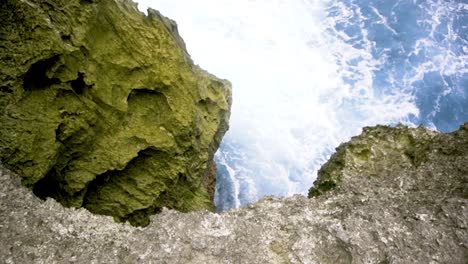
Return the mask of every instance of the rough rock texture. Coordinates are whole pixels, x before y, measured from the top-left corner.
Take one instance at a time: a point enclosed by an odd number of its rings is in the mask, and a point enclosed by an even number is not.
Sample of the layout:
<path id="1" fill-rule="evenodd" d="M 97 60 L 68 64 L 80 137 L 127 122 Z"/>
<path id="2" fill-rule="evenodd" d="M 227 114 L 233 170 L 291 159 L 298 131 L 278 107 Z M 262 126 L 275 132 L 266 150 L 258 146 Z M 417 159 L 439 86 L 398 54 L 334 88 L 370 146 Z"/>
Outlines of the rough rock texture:
<path id="1" fill-rule="evenodd" d="M 327 163 L 325 163 L 319 171 L 317 180 L 309 191 L 309 197 L 318 196 L 330 190 L 345 188 L 347 192 L 352 191 L 358 191 L 362 185 L 373 184 L 377 187 L 394 188 L 413 193 L 418 192 L 432 196 L 436 192 L 445 196 L 456 196 L 468 199 L 468 165 L 466 157 L 468 156 L 467 133 L 468 124 L 464 124 L 460 131 L 449 135 L 439 134 L 429 131 L 422 127 L 415 129 L 407 129 L 401 125 L 395 128 L 383 126 L 379 126 L 375 128 L 364 128 L 363 135 L 341 145 Z M 420 167 L 427 170 L 427 175 L 412 174 L 408 177 L 399 177 L 395 173 L 400 171 L 408 175 Z M 446 176 L 434 175 L 441 172 L 426 166 L 433 164 L 441 166 L 438 170 L 444 170 Z M 424 182 L 424 178 L 432 180 Z"/>
<path id="2" fill-rule="evenodd" d="M 458 131 L 450 134 L 439 134 L 422 128 L 410 129 L 401 126 L 394 128 L 384 127 L 366 128 L 363 134 L 340 146 L 337 152 L 323 168 L 317 186 L 326 181 L 334 181 L 334 188 L 318 189 L 319 194 L 310 199 L 300 196 L 284 199 L 268 198 L 244 208 L 220 214 L 204 211 L 185 213 L 169 210 L 153 216 L 151 224 L 144 228 L 135 228 L 128 225 L 115 223 L 109 217 L 93 215 L 82 209 L 66 209 L 50 199 L 45 202 L 38 199 L 20 185 L 18 178 L 7 171 L 3 171 L 0 178 L 0 257 L 6 263 L 296 263 L 468 263 L 468 123 Z"/>
<path id="3" fill-rule="evenodd" d="M 208 191 L 208 195 L 209 195 L 211 201 L 214 201 L 216 188 L 216 180 L 217 170 L 216 163 L 214 160 L 210 165 L 208 170 L 205 175 L 203 182 L 203 183 L 205 187 Z"/>
<path id="4" fill-rule="evenodd" d="M 213 156 L 228 126 L 231 93 L 230 84 L 205 72 L 193 64 L 177 31 L 176 24 L 152 9 L 147 16 L 138 12 L 134 3 L 126 0 L 28 0 L 2 0 L 0 4 L 0 158 L 4 165 L 20 175 L 23 183 L 41 197 L 53 197 L 66 206 L 84 207 L 95 213 L 114 216 L 118 220 L 128 220 L 137 225 L 148 224 L 148 215 L 167 207 L 183 211 L 212 208 L 212 201 L 203 181 L 210 168 Z"/>

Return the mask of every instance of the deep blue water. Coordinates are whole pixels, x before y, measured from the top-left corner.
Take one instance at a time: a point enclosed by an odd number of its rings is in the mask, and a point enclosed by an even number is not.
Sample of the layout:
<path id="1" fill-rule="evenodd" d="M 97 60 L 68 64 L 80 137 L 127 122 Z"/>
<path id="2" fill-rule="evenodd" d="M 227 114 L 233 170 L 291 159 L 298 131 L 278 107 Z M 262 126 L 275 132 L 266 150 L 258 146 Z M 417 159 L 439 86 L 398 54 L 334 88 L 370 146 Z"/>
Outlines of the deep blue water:
<path id="1" fill-rule="evenodd" d="M 394 89 L 406 88 L 414 91 L 416 104 L 420 112 L 419 117 L 412 117 L 411 121 L 416 124 L 423 124 L 441 131 L 451 131 L 457 129 L 460 124 L 468 120 L 468 80 L 467 67 L 468 15 L 467 4 L 459 1 L 356 1 L 357 6 L 362 6 L 363 14 L 371 19 L 365 21 L 365 26 L 369 31 L 369 37 L 375 40 L 374 56 L 388 55 L 388 62 L 376 75 L 375 79 L 377 84 L 376 89 L 382 89 L 385 94 Z M 380 24 L 375 23 L 374 9 L 378 11 L 383 17 L 387 18 L 388 25 L 393 31 Z M 394 76 L 393 83 L 388 81 L 388 76 Z M 422 74 L 421 78 L 413 79 L 419 72 Z"/>
<path id="2" fill-rule="evenodd" d="M 440 131 L 452 131 L 468 120 L 468 70 L 466 66 L 468 47 L 468 1 L 429 1 L 425 0 L 413 1 L 401 1 L 375 0 L 373 1 L 339 1 L 358 14 L 347 21 L 337 24 L 336 29 L 347 33 L 351 38 L 350 43 L 357 48 L 362 48 L 363 30 L 367 30 L 367 38 L 373 42 L 371 54 L 375 57 L 388 57 L 380 69 L 374 72 L 374 88 L 378 93 L 389 94 L 396 90 L 406 89 L 412 91 L 415 97 L 415 102 L 420 112 L 418 116 L 410 116 L 411 123 L 424 125 Z M 332 3 L 329 9 L 329 16 L 339 16 L 340 14 Z"/>

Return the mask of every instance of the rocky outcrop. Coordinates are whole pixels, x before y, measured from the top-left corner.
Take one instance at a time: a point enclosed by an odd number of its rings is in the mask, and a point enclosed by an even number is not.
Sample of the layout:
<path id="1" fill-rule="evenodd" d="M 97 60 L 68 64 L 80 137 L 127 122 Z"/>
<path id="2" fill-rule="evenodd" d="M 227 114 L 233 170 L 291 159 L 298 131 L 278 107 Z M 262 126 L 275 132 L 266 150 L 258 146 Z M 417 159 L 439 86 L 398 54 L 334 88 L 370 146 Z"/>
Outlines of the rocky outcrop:
<path id="1" fill-rule="evenodd" d="M 372 185 L 379 187 L 392 188 L 406 194 L 429 195 L 427 199 L 433 199 L 435 192 L 444 196 L 440 197 L 455 196 L 468 199 L 468 163 L 466 163 L 468 154 L 468 132 L 467 134 L 468 124 L 464 124 L 460 130 L 452 134 L 439 134 L 420 127 L 416 129 L 408 129 L 402 126 L 395 127 L 380 126 L 373 128 L 364 128 L 363 134 L 346 143 L 341 145 L 327 163 L 322 166 L 318 173 L 318 178 L 309 192 L 309 197 L 315 197 L 335 189 L 339 192 L 342 188 L 347 192 L 359 192 L 361 186 Z M 423 174 L 418 174 L 419 169 L 425 171 Z M 438 165 L 431 169 L 432 165 Z"/>
<path id="2" fill-rule="evenodd" d="M 93 215 L 82 209 L 66 209 L 50 199 L 45 202 L 38 199 L 20 185 L 17 177 L 4 170 L 0 177 L 0 254 L 6 263 L 228 263 L 465 263 L 468 257 L 468 123 L 459 130 L 449 134 L 441 134 L 421 128 L 411 129 L 402 126 L 365 128 L 363 134 L 340 146 L 327 164 L 321 170 L 310 199 L 299 195 L 289 198 L 266 198 L 252 205 L 220 214 L 204 211 L 185 213 L 169 210 L 153 216 L 151 224 L 144 228 L 135 228 L 128 225 L 115 223 L 108 217 Z"/>
<path id="3" fill-rule="evenodd" d="M 202 70 L 192 62 L 178 33 L 176 23 L 154 10 L 149 10 L 148 17 L 138 11 L 135 4 L 128 0 L 32 0 L 28 1 L 4 0 L 0 4 L 0 157 L 3 164 L 20 175 L 24 184 L 41 198 L 52 197 L 66 206 L 83 207 L 94 213 L 114 216 L 119 221 L 127 220 L 136 225 L 148 225 L 148 216 L 164 207 L 185 211 L 213 208 L 212 200 L 204 182 L 215 152 L 228 126 L 231 96 L 230 84 L 213 76 Z"/>

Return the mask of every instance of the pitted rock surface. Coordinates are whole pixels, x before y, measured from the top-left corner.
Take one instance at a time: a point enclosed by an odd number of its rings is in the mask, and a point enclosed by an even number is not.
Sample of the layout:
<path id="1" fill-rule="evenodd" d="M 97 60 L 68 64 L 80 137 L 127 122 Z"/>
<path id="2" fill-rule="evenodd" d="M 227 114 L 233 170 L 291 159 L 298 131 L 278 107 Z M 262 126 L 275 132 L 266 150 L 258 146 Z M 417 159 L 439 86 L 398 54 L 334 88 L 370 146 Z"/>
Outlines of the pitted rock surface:
<path id="1" fill-rule="evenodd" d="M 340 146 L 336 153 L 322 169 L 317 182 L 318 193 L 309 199 L 299 195 L 289 198 L 267 198 L 243 208 L 219 214 L 206 211 L 183 213 L 166 209 L 160 214 L 152 216 L 150 225 L 144 228 L 115 223 L 110 217 L 94 215 L 85 210 L 64 208 L 50 198 L 44 203 L 21 185 L 18 177 L 6 170 L 2 170 L 0 192 L 0 255 L 5 263 L 452 263 L 465 263 L 468 258 L 468 123 L 451 134 L 441 134 L 421 128 L 385 127 L 365 128 L 363 134 Z M 334 188 L 319 189 L 324 181 L 334 181 Z"/>
<path id="2" fill-rule="evenodd" d="M 66 206 L 86 208 L 94 213 L 114 216 L 119 221 L 127 220 L 136 225 L 148 225 L 150 215 L 166 207 L 184 211 L 213 208 L 212 195 L 213 187 L 204 183 L 206 175 L 210 174 L 213 157 L 228 127 L 231 99 L 230 82 L 216 78 L 194 65 L 177 30 L 175 22 L 161 15 L 158 11 L 150 10 L 147 16 L 137 10 L 136 4 L 128 0 L 98 0 L 94 1 L 76 0 L 1 0 L 0 8 L 0 159 L 4 165 L 22 177 L 22 182 L 42 198 L 52 197 Z"/>

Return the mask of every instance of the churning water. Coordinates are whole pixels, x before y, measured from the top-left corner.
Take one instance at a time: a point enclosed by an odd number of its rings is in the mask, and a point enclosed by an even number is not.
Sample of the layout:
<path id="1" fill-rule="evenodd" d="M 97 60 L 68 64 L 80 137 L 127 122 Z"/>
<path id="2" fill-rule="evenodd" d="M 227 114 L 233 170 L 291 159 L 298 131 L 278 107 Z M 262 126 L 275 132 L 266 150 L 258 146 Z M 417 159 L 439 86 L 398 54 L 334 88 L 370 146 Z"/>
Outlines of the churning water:
<path id="1" fill-rule="evenodd" d="M 216 156 L 218 166 L 217 189 L 215 201 L 219 211 L 241 206 L 267 195 L 286 196 L 307 191 L 315 180 L 317 171 L 340 143 L 359 133 L 364 126 L 403 123 L 411 126 L 422 124 L 441 131 L 452 131 L 468 119 L 468 2 L 464 0 L 196 0 L 140 0 L 140 9 L 145 10 L 149 6 L 178 22 L 180 32 L 195 62 L 219 77 L 229 79 L 233 85 L 233 104 L 230 128 Z"/>

